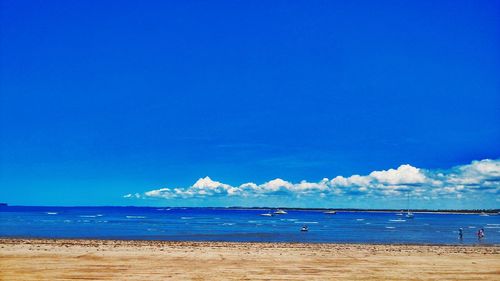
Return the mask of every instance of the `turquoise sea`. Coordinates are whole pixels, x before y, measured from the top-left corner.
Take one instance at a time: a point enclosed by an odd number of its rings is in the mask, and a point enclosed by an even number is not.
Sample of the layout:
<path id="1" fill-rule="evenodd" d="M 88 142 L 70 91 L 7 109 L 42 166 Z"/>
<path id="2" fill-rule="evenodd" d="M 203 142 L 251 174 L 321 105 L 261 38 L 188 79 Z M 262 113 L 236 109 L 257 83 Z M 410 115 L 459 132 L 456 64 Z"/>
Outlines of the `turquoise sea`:
<path id="1" fill-rule="evenodd" d="M 59 238 L 131 239 L 146 240 L 197 241 L 305 242 L 338 243 L 371 243 L 394 244 L 404 243 L 419 244 L 500 244 L 500 215 L 482 216 L 478 214 L 452 214 L 416 213 L 412 220 L 392 212 L 337 212 L 337 214 L 326 214 L 322 211 L 310 210 L 286 210 L 287 214 L 262 216 L 277 210 L 207 208 L 107 207 L 44 207 L 9 206 L 0 208 L 0 237 Z M 486 236 L 479 241 L 476 234 L 483 227 Z M 463 228 L 464 234 L 463 239 L 459 240 L 458 229 Z M 308 232 L 301 231 L 302 226 L 308 226 Z"/>

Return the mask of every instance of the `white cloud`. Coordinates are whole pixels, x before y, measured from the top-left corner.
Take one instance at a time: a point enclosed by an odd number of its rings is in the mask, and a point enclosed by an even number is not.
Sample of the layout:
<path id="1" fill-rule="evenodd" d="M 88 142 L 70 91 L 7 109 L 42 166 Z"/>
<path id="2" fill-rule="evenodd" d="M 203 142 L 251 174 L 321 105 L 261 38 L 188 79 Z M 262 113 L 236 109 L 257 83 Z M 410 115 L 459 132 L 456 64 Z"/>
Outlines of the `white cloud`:
<path id="1" fill-rule="evenodd" d="M 134 193 L 136 194 L 127 194 L 122 197 L 124 198 L 141 198 L 141 195 L 138 193 Z"/>
<path id="2" fill-rule="evenodd" d="M 143 194 L 126 194 L 124 198 L 160 198 L 169 199 L 182 198 L 226 196 L 254 197 L 274 195 L 283 195 L 299 197 L 305 195 L 311 195 L 320 198 L 326 198 L 330 196 L 352 195 L 361 194 L 384 197 L 391 196 L 401 196 L 402 192 L 410 191 L 415 195 L 424 198 L 434 198 L 438 196 L 453 196 L 461 199 L 465 193 L 470 192 L 484 191 L 496 194 L 500 193 L 500 160 L 486 160 L 474 161 L 470 164 L 454 167 L 448 170 L 430 170 L 420 169 L 407 164 L 402 165 L 397 168 L 372 172 L 367 175 L 337 176 L 331 180 L 324 178 L 317 182 L 302 181 L 298 183 L 294 183 L 278 178 L 259 184 L 250 182 L 235 186 L 216 181 L 207 176 L 196 181 L 192 186 L 185 188 L 162 188 L 148 191 Z"/>
<path id="3" fill-rule="evenodd" d="M 287 181 L 283 180 L 279 178 L 277 178 L 268 182 L 267 182 L 260 186 L 262 190 L 267 191 L 277 191 L 282 188 L 287 189 L 291 189 L 293 186 L 293 184 Z"/>
<path id="4" fill-rule="evenodd" d="M 402 165 L 396 169 L 391 169 L 384 171 L 376 171 L 372 172 L 369 176 L 375 180 L 382 184 L 397 185 L 404 185 L 421 184 L 426 182 L 427 180 L 426 176 L 421 172 L 421 170 L 410 165 L 406 164 Z"/>
<path id="5" fill-rule="evenodd" d="M 197 181 L 195 183 L 192 187 L 196 189 L 207 189 L 212 190 L 225 189 L 229 187 L 229 185 L 225 184 L 222 183 L 217 181 L 214 181 L 209 177 L 208 176 L 204 178 L 201 178 Z"/>
<path id="6" fill-rule="evenodd" d="M 500 181 L 500 161 L 496 160 L 492 160 L 486 159 L 487 160 L 474 161 L 470 164 L 457 167 L 453 169 L 446 179 L 448 183 L 456 184 L 469 185 L 478 185 L 487 183 L 496 182 Z"/>

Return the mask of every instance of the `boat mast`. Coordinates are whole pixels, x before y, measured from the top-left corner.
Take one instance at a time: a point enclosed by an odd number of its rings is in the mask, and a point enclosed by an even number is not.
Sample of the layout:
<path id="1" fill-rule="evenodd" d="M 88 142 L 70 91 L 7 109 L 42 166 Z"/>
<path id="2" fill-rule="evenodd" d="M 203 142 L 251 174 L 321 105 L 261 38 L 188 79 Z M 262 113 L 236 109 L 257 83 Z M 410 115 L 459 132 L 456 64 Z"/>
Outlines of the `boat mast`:
<path id="1" fill-rule="evenodd" d="M 407 211 L 408 215 L 410 212 L 410 208 L 409 210 L 410 204 L 410 193 L 408 190 L 407 195 Z"/>

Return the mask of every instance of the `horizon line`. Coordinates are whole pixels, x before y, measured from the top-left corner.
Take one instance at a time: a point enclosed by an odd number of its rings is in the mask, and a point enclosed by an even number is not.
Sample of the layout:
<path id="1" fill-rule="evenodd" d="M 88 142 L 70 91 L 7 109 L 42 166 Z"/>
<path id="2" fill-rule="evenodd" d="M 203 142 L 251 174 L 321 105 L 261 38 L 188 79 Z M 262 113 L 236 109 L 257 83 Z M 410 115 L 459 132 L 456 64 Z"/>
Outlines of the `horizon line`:
<path id="1" fill-rule="evenodd" d="M 216 206 L 146 206 L 124 205 L 7 205 L 5 206 L 0 206 L 0 210 L 6 207 L 45 207 L 50 208 L 50 207 L 73 208 L 94 208 L 98 207 L 107 208 L 157 208 L 155 209 L 162 208 L 189 209 L 209 209 L 207 208 L 216 209 L 276 209 L 299 210 L 325 210 L 348 211 L 386 211 L 390 212 L 394 211 L 398 212 L 407 209 L 397 208 L 337 208 L 315 207 L 288 207 L 280 206 L 276 207 L 266 206 Z M 480 211 L 489 212 L 500 212 L 500 208 L 470 209 L 441 209 L 421 208 L 409 209 L 414 212 L 448 212 L 459 211 L 482 212 Z"/>

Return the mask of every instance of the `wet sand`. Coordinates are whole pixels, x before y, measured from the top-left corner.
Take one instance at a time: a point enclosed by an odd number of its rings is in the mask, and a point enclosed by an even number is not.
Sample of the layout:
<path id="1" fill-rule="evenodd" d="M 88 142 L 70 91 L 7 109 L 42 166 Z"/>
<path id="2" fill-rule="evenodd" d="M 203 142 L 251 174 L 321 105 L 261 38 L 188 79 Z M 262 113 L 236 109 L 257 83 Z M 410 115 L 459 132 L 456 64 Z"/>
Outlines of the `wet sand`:
<path id="1" fill-rule="evenodd" d="M 394 245 L 332 244 L 254 243 L 133 241 L 98 240 L 0 239 L 0 280 L 500 280 L 500 246 L 428 246 Z"/>

